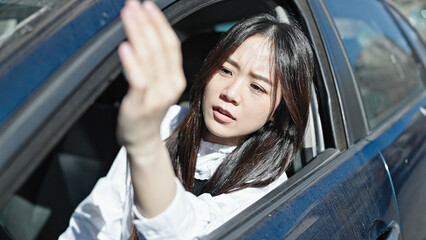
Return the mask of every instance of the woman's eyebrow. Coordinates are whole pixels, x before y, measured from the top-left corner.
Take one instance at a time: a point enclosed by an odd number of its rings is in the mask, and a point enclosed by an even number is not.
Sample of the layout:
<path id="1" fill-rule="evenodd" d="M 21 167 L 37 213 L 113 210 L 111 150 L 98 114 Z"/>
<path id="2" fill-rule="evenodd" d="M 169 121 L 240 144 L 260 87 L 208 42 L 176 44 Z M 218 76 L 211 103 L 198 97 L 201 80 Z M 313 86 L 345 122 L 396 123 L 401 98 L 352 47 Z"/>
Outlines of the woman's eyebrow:
<path id="1" fill-rule="evenodd" d="M 270 85 L 272 85 L 271 81 L 270 80 L 270 79 L 265 77 L 251 72 L 250 75 L 254 78 L 258 80 L 262 81 Z M 232 65 L 239 70 L 241 70 L 241 69 L 238 63 L 230 58 L 229 57 L 226 61 Z"/>
<path id="2" fill-rule="evenodd" d="M 271 80 L 267 78 L 260 75 L 254 73 L 250 73 L 251 76 L 256 79 L 264 82 L 270 85 L 272 85 L 271 81 L 269 81 Z"/>
<path id="3" fill-rule="evenodd" d="M 232 65 L 239 70 L 241 70 L 240 67 L 237 62 L 236 62 L 230 58 L 229 57 L 226 61 Z"/>

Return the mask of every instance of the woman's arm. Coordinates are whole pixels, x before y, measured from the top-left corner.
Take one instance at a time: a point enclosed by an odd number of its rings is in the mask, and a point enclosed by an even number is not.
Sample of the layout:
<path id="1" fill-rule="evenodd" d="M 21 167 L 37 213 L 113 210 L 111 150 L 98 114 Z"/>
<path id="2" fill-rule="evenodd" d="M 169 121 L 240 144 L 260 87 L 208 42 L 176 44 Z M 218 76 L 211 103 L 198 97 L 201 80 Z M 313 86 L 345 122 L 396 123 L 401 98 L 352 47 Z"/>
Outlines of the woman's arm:
<path id="1" fill-rule="evenodd" d="M 203 194 L 198 197 L 191 193 L 184 190 L 183 186 L 176 179 L 177 189 L 177 193 L 171 205 L 162 213 L 152 218 L 146 218 L 140 215 L 136 209 L 133 210 L 137 218 L 133 221 L 138 230 L 147 239 L 193 239 L 207 234 L 211 232 L 269 192 L 288 179 L 285 172 L 280 178 L 267 186 L 262 188 L 248 188 L 227 194 L 223 194 L 213 197 L 207 193 Z"/>
<path id="2" fill-rule="evenodd" d="M 69 225 L 65 232 L 58 238 L 62 240 L 83 239 L 128 239 L 130 235 L 128 219 L 133 219 L 132 210 L 136 212 L 136 209 L 132 209 L 133 203 L 133 194 L 131 193 L 129 168 L 127 162 L 127 154 L 126 149 L 122 147 L 116 157 L 107 175 L 98 180 L 91 192 L 78 206 L 75 210 L 70 219 Z M 188 112 L 188 108 L 183 108 L 177 105 L 173 105 L 168 110 L 161 124 L 161 137 L 163 140 L 170 136 L 176 127 Z"/>
<path id="3" fill-rule="evenodd" d="M 154 217 L 166 209 L 171 203 L 176 193 L 175 175 L 171 163 L 169 154 L 160 137 L 160 124 L 169 106 L 176 102 L 185 88 L 186 83 L 182 67 L 182 59 L 179 40 L 163 14 L 152 2 L 146 1 L 141 4 L 135 0 L 128 0 L 121 14 L 128 40 L 120 45 L 119 50 L 120 59 L 127 74 L 129 83 L 129 90 L 122 102 L 118 120 L 118 133 L 119 139 L 126 147 L 130 163 L 132 179 L 135 195 L 135 203 L 139 211 L 146 217 Z"/>

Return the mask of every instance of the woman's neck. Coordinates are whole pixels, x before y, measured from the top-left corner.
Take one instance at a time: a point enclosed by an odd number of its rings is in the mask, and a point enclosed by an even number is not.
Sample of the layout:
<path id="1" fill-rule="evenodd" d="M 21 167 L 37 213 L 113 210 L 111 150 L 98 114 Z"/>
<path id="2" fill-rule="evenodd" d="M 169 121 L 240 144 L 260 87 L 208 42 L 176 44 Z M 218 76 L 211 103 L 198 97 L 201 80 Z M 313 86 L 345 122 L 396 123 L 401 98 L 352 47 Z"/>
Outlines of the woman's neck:
<path id="1" fill-rule="evenodd" d="M 212 133 L 207 129 L 205 129 L 203 130 L 202 139 L 205 141 L 212 143 L 223 145 L 231 146 L 235 146 L 239 144 L 244 141 L 246 137 L 245 136 L 227 137 L 228 138 L 218 136 Z"/>

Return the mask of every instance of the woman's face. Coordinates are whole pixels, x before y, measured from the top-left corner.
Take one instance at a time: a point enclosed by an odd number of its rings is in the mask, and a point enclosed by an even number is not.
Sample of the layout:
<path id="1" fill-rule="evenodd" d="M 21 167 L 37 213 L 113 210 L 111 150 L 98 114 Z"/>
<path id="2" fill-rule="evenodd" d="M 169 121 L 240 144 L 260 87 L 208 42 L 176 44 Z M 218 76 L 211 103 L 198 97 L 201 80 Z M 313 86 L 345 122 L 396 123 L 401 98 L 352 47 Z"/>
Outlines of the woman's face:
<path id="1" fill-rule="evenodd" d="M 275 111 L 280 101 L 282 95 L 279 86 L 276 92 L 276 103 L 272 108 L 273 96 L 273 80 L 270 73 L 271 66 L 270 57 L 273 53 L 270 47 L 270 41 L 259 35 L 255 35 L 245 40 L 225 62 L 212 77 L 206 87 L 203 99 L 202 107 L 205 124 L 207 129 L 203 134 L 203 139 L 207 141 L 227 145 L 234 145 L 238 144 L 242 141 L 250 134 L 261 128 L 269 120 L 270 110 Z"/>

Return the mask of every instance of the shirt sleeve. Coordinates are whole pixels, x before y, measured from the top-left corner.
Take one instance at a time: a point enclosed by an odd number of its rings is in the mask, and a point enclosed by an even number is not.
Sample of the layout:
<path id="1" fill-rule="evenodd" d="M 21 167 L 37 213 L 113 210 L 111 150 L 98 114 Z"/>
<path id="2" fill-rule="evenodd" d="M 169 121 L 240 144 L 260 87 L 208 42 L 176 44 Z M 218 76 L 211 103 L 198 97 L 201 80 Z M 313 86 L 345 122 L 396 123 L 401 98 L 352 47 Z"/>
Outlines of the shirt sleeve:
<path id="1" fill-rule="evenodd" d="M 262 188 L 249 188 L 226 194 L 222 194 L 214 197 L 206 193 L 197 197 L 193 194 L 184 190 L 183 186 L 176 177 L 177 190 L 176 194 L 170 206 L 164 211 L 158 215 L 152 218 L 146 218 L 139 213 L 136 207 L 133 207 L 133 212 L 136 217 L 134 224 L 138 230 L 143 234 L 146 239 L 191 239 L 205 235 L 213 231 L 231 218 L 262 197 L 287 179 L 285 172 L 281 177 L 271 184 Z"/>
<path id="2" fill-rule="evenodd" d="M 122 147 L 119 152 L 106 176 L 99 179 L 92 191 L 77 207 L 71 217 L 68 228 L 59 238 L 60 240 L 71 239 L 127 239 L 130 232 L 128 221 L 131 221 L 132 190 L 130 184 L 130 176 L 128 171 L 126 147 Z M 163 140 L 169 136 L 184 117 L 188 113 L 189 109 L 176 105 L 172 105 L 168 110 L 161 124 L 161 136 Z"/>
<path id="3" fill-rule="evenodd" d="M 77 207 L 71 217 L 69 225 L 65 232 L 58 238 L 62 240 L 69 239 L 120 239 L 123 229 L 123 223 L 128 217 L 124 209 L 127 195 L 126 178 L 126 152 L 124 146 L 119 152 L 107 175 L 103 178 L 99 179 L 92 191 Z"/>

